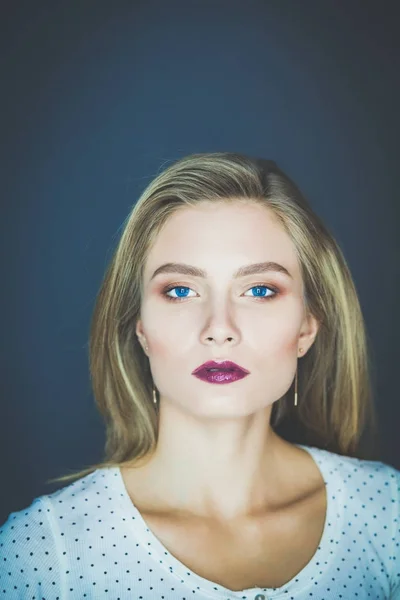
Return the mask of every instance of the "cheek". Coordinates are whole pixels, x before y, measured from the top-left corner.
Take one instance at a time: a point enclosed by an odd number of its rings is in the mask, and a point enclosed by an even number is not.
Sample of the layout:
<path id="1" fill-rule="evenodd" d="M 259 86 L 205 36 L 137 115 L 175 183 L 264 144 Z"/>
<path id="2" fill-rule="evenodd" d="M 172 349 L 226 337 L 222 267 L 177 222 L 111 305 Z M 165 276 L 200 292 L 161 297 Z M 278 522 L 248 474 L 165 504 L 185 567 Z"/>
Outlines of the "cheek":
<path id="1" fill-rule="evenodd" d="M 167 357 L 171 352 L 171 346 L 168 339 L 166 339 L 161 335 L 160 331 L 157 335 L 156 331 L 154 334 L 149 333 L 148 338 L 148 343 L 150 355 L 154 355 L 154 357 L 161 358 Z"/>
<path id="2" fill-rule="evenodd" d="M 161 319 L 152 319 L 151 326 L 146 328 L 149 350 L 149 351 L 153 358 L 158 361 L 170 360 L 172 356 L 178 354 L 182 351 L 181 347 L 181 343 L 177 334 L 177 329 L 168 317 Z"/>
<path id="3" fill-rule="evenodd" d="M 298 350 L 298 342 L 297 329 L 296 331 L 286 332 L 285 336 L 282 336 L 280 343 L 277 344 L 274 350 L 274 354 L 273 358 L 274 362 L 278 365 L 286 365 L 294 360 L 297 354 Z"/>
<path id="4" fill-rule="evenodd" d="M 293 332 L 290 337 L 286 340 L 285 339 L 286 343 L 283 346 L 282 350 L 287 354 L 295 354 L 298 350 L 298 346 L 299 344 L 298 339 L 297 332 Z"/>
<path id="5" fill-rule="evenodd" d="M 282 369 L 286 370 L 288 366 L 295 360 L 297 344 L 296 337 L 293 333 L 290 337 L 287 333 L 284 337 L 282 334 L 278 337 L 272 338 L 258 345 L 255 349 L 255 359 L 259 364 L 260 369 L 263 370 L 266 368 L 278 372 Z"/>
<path id="6" fill-rule="evenodd" d="M 280 356 L 285 355 L 289 355 L 296 351 L 298 340 L 299 324 L 295 318 L 289 318 L 287 314 L 273 317 L 275 318 L 266 320 L 260 324 L 259 320 L 257 326 L 253 328 L 253 335 L 257 341 L 257 345 L 262 346 L 270 354 Z"/>

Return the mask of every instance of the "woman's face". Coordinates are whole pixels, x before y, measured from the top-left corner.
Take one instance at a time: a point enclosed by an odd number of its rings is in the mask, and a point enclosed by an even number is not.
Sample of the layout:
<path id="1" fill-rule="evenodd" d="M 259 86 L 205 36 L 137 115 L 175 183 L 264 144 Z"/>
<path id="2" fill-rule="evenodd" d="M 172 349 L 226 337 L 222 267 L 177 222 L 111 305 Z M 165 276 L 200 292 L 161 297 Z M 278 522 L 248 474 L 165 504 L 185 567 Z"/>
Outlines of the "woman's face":
<path id="1" fill-rule="evenodd" d="M 135 329 L 143 348 L 147 345 L 152 376 L 162 402 L 170 402 L 187 412 L 200 416 L 231 417 L 248 415 L 269 406 L 284 395 L 292 384 L 296 372 L 299 347 L 303 348 L 302 357 L 313 342 L 317 332 L 315 319 L 306 320 L 303 298 L 303 284 L 293 243 L 271 211 L 260 205 L 220 204 L 203 203 L 199 208 L 185 207 L 171 216 L 159 234 L 149 254 L 145 267 L 141 317 Z M 192 373 L 200 364 L 213 359 L 229 359 L 251 372 L 246 378 L 224 385 L 212 384 L 196 378 Z M 241 267 L 268 261 L 278 263 L 290 273 L 270 271 L 260 272 L 235 278 L 234 273 Z M 154 272 L 165 263 L 184 263 L 205 271 L 205 277 L 162 271 L 153 278 Z"/>

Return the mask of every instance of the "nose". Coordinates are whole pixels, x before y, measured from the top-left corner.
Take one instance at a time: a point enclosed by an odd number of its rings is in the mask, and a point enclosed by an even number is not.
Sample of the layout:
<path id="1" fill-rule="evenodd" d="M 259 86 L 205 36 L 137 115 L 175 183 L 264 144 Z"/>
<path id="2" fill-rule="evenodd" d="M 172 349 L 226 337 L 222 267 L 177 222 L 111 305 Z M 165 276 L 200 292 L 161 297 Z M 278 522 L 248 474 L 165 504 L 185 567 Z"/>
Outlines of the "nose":
<path id="1" fill-rule="evenodd" d="M 212 337 L 207 337 L 206 340 L 207 343 L 217 343 L 219 342 Z M 229 342 L 231 342 L 235 339 L 234 338 L 230 336 L 225 339 Z"/>
<path id="2" fill-rule="evenodd" d="M 233 315 L 232 306 L 228 300 L 214 298 L 213 305 L 210 309 L 209 315 L 201 335 L 202 342 L 208 345 L 223 345 L 227 343 L 231 345 L 239 342 L 241 337 L 240 330 L 237 326 L 237 322 Z"/>

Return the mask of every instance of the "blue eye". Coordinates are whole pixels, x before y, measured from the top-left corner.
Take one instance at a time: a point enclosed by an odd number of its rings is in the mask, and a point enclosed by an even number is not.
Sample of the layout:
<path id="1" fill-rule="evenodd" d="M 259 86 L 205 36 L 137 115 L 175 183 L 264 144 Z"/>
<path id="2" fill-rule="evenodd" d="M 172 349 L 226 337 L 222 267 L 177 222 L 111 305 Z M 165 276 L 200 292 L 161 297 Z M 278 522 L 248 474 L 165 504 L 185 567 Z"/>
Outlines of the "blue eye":
<path id="1" fill-rule="evenodd" d="M 257 290 L 257 294 L 253 297 L 266 298 L 274 297 L 275 293 L 271 295 L 267 295 L 267 290 L 271 290 L 271 291 L 275 292 L 275 290 L 264 285 L 259 285 L 251 287 L 250 290 Z"/>
<path id="2" fill-rule="evenodd" d="M 165 290 L 166 297 L 169 299 L 174 300 L 181 298 L 185 298 L 187 297 L 185 294 L 185 290 L 190 290 L 190 288 L 183 286 L 184 287 L 176 286 Z M 168 292 L 173 290 L 177 290 L 177 296 L 179 297 L 172 297 L 167 295 L 167 291 Z"/>
<path id="3" fill-rule="evenodd" d="M 184 286 L 170 286 L 162 292 L 167 299 L 171 301 L 177 301 L 190 297 L 185 293 L 189 290 L 193 291 L 190 287 Z M 273 298 L 280 293 L 276 288 L 262 284 L 260 284 L 251 287 L 248 291 L 253 290 L 257 290 L 255 296 L 251 297 L 262 300 L 269 300 Z M 171 291 L 176 291 L 176 297 L 167 294 Z M 267 294 L 267 290 L 271 290 L 272 294 Z"/>

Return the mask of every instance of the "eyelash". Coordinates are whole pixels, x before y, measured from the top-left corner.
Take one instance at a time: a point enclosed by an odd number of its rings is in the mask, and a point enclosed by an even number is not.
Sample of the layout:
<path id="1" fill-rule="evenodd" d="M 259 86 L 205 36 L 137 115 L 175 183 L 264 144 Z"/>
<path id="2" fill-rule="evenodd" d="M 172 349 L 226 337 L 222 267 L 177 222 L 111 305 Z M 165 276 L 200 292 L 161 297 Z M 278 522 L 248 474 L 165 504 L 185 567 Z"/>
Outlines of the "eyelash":
<path id="1" fill-rule="evenodd" d="M 276 288 L 268 285 L 268 286 L 264 283 L 260 283 L 254 285 L 249 288 L 249 290 L 259 287 L 264 287 L 275 293 L 272 295 L 261 297 L 263 296 L 255 297 L 252 298 L 263 302 L 268 301 L 273 299 L 280 294 L 279 290 Z M 162 292 L 163 295 L 168 301 L 177 302 L 187 299 L 187 297 L 176 297 L 168 296 L 167 293 L 172 290 L 177 288 L 192 289 L 192 288 L 183 285 L 179 285 L 174 284 L 166 287 Z"/>

